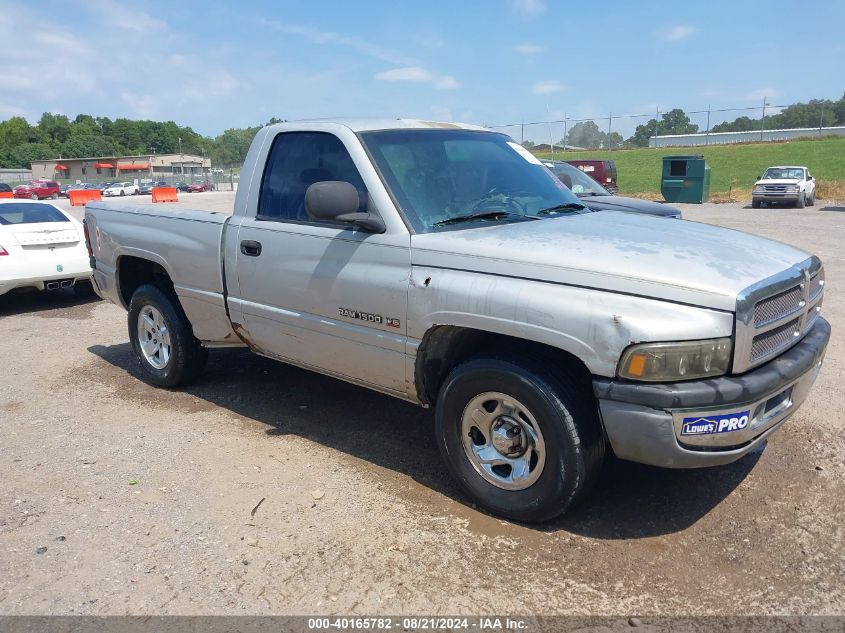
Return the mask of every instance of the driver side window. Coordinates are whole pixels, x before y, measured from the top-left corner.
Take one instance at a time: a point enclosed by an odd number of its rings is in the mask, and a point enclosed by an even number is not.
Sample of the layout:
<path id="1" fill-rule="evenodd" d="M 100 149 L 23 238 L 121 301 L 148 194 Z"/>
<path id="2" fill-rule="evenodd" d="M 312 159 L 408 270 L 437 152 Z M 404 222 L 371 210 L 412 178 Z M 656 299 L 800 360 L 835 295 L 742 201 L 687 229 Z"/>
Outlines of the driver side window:
<path id="1" fill-rule="evenodd" d="M 367 201 L 366 188 L 360 175 L 343 143 L 335 135 L 318 132 L 291 132 L 280 134 L 275 138 L 267 160 L 260 190 L 257 219 L 282 221 L 324 223 L 310 217 L 307 213 L 304 202 L 305 194 L 310 185 L 322 181 L 348 181 L 359 191 L 361 201 Z"/>

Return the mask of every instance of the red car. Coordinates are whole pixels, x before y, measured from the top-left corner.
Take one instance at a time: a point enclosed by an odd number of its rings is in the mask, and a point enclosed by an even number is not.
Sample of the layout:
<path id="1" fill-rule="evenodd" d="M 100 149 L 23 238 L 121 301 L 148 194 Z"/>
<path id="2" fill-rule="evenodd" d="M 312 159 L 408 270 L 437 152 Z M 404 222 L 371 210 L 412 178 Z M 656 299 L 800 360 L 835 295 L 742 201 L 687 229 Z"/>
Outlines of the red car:
<path id="1" fill-rule="evenodd" d="M 199 192 L 214 191 L 215 188 L 213 183 L 207 182 L 195 183 L 189 184 L 187 187 L 187 192 Z"/>
<path id="2" fill-rule="evenodd" d="M 15 198 L 27 198 L 35 200 L 47 198 L 56 199 L 60 196 L 60 186 L 57 182 L 51 181 L 34 181 L 27 185 L 22 185 L 15 187 L 13 194 Z"/>
<path id="3" fill-rule="evenodd" d="M 591 177 L 608 191 L 612 194 L 616 194 L 618 190 L 616 166 L 614 160 L 567 160 L 568 163 L 579 169 Z"/>

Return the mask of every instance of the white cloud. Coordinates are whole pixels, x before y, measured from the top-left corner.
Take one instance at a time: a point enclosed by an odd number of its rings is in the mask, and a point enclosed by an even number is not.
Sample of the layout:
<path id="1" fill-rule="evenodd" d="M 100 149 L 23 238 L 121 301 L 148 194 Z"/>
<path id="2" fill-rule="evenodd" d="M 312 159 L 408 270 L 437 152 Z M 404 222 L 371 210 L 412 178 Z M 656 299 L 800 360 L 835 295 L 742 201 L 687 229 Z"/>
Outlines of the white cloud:
<path id="1" fill-rule="evenodd" d="M 420 83 L 429 83 L 438 89 L 455 89 L 460 87 L 460 83 L 451 75 L 440 75 L 418 66 L 408 66 L 384 71 L 376 74 L 375 79 L 383 81 L 394 81 Z"/>
<path id="2" fill-rule="evenodd" d="M 308 26 L 283 23 L 277 20 L 270 20 L 259 18 L 258 23 L 282 33 L 299 36 L 317 44 L 332 44 L 350 48 L 370 57 L 393 64 L 405 66 L 412 66 L 418 64 L 417 60 L 398 51 L 380 46 L 360 38 L 347 36 L 330 31 L 324 31 Z"/>
<path id="3" fill-rule="evenodd" d="M 166 28 L 166 23 L 158 18 L 153 17 L 136 7 L 110 0 L 88 0 L 89 7 L 96 9 L 99 16 L 110 26 L 125 30 L 143 32 L 161 30 Z"/>
<path id="4" fill-rule="evenodd" d="M 530 55 L 543 53 L 545 51 L 545 47 L 537 44 L 529 43 L 523 43 L 518 45 L 514 46 L 514 50 L 518 53 L 525 55 Z"/>
<path id="5" fill-rule="evenodd" d="M 523 16 L 528 17 L 533 17 L 545 11 L 545 3 L 541 0 L 511 0 L 511 5 L 513 10 Z"/>
<path id="6" fill-rule="evenodd" d="M 663 38 L 667 41 L 672 42 L 684 40 L 696 32 L 697 29 L 684 25 L 677 25 L 664 31 Z"/>
<path id="7" fill-rule="evenodd" d="M 567 87 L 558 80 L 549 80 L 536 83 L 532 86 L 532 93 L 540 95 L 561 92 Z"/>

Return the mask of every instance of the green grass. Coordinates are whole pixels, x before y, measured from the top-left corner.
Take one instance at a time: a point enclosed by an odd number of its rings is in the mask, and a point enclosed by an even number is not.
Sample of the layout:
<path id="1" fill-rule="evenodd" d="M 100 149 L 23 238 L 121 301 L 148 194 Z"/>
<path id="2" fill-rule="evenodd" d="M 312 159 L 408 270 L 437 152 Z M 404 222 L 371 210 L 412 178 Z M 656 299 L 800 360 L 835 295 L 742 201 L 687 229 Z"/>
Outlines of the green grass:
<path id="1" fill-rule="evenodd" d="M 817 180 L 820 190 L 840 191 L 845 185 L 845 137 L 828 137 L 823 139 L 702 147 L 653 148 L 594 151 L 556 151 L 554 156 L 557 160 L 584 158 L 611 159 L 616 162 L 620 193 L 660 196 L 660 181 L 663 155 L 703 154 L 711 168 L 711 196 L 725 196 L 730 190 L 736 199 L 750 198 L 753 183 L 766 167 L 774 165 L 806 165 Z M 550 153 L 537 154 L 542 158 L 552 158 Z"/>

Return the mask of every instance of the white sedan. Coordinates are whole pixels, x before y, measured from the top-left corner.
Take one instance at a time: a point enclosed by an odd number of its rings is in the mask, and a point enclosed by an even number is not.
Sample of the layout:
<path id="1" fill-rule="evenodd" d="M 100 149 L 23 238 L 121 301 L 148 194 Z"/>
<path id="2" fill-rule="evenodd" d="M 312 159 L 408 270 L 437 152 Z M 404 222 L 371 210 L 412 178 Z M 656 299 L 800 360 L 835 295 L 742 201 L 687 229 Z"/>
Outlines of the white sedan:
<path id="1" fill-rule="evenodd" d="M 77 293 L 84 296 L 91 293 L 90 279 L 92 272 L 82 224 L 49 202 L 9 199 L 0 199 L 0 296 L 16 288 L 33 288 L 39 290 L 53 290 L 72 286 Z"/>
<path id="2" fill-rule="evenodd" d="M 133 183 L 127 182 L 121 182 L 119 183 L 115 183 L 103 190 L 102 194 L 104 197 L 113 196 L 137 195 L 139 192 L 139 187 Z"/>

